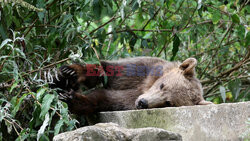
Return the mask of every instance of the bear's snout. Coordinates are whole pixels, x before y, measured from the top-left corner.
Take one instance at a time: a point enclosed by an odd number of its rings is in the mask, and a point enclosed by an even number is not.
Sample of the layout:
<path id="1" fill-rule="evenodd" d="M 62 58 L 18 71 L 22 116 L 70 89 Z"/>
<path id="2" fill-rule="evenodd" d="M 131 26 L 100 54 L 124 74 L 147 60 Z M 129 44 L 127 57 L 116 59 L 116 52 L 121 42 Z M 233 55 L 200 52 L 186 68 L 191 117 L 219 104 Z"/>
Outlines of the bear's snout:
<path id="1" fill-rule="evenodd" d="M 137 109 L 144 109 L 148 108 L 148 101 L 143 98 L 139 100 L 136 106 Z"/>

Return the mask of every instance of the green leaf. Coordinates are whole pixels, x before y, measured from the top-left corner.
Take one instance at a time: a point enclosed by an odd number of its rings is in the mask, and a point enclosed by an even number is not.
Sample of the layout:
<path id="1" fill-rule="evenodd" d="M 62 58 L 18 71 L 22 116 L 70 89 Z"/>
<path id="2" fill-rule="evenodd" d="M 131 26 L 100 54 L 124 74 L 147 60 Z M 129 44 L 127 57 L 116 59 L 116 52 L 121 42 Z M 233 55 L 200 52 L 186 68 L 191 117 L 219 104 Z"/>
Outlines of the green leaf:
<path id="1" fill-rule="evenodd" d="M 173 61 L 176 55 L 179 50 L 180 40 L 178 36 L 176 34 L 173 39 L 173 47 L 172 52 L 173 56 L 171 57 L 171 61 Z"/>
<path id="2" fill-rule="evenodd" d="M 250 33 L 249 31 L 246 35 L 246 40 L 245 47 L 249 47 L 250 43 Z"/>
<path id="3" fill-rule="evenodd" d="M 233 95 L 235 100 L 238 98 L 240 90 L 241 90 L 241 81 L 238 79 L 234 80 L 236 81 L 232 81 L 228 83 L 228 87 L 230 91 L 231 91 Z"/>
<path id="4" fill-rule="evenodd" d="M 40 21 L 43 22 L 44 16 L 45 16 L 45 12 L 38 12 L 38 16 Z"/>
<path id="5" fill-rule="evenodd" d="M 250 87 L 246 88 L 246 89 L 241 91 L 238 97 L 237 102 L 250 101 Z"/>
<path id="6" fill-rule="evenodd" d="M 55 0 L 48 0 L 46 3 L 46 5 L 50 4 Z"/>
<path id="7" fill-rule="evenodd" d="M 12 92 L 14 88 L 16 88 L 19 82 L 15 81 L 15 83 L 11 86 L 10 93 Z"/>
<path id="8" fill-rule="evenodd" d="M 238 40 L 244 41 L 245 37 L 245 33 L 246 29 L 245 29 L 244 25 L 238 24 L 240 25 L 237 25 L 235 29 L 237 37 L 238 38 L 240 39 Z M 242 41 L 242 43 L 243 43 L 243 42 Z"/>
<path id="9" fill-rule="evenodd" d="M 16 27 L 20 27 L 21 26 L 20 21 L 20 19 L 15 17 L 14 15 L 13 17 L 13 22 L 15 23 Z"/>
<path id="10" fill-rule="evenodd" d="M 26 58 L 26 57 L 23 51 L 22 51 L 18 48 L 13 49 L 18 53 L 24 58 Z"/>
<path id="11" fill-rule="evenodd" d="M 49 119 L 50 119 L 49 113 L 47 113 L 45 117 L 45 119 L 42 125 L 38 131 L 37 136 L 37 141 L 39 141 L 40 137 L 43 135 L 46 128 L 49 123 Z"/>
<path id="12" fill-rule="evenodd" d="M 0 35 L 1 35 L 3 40 L 5 40 L 7 37 L 7 33 L 6 35 L 5 29 L 4 29 L 2 24 L 0 24 Z M 1 46 L 0 48 L 1 50 Z"/>
<path id="13" fill-rule="evenodd" d="M 244 98 L 245 96 L 246 98 L 245 97 L 246 101 L 250 101 L 250 87 L 248 87 L 243 94 L 244 94 Z"/>
<path id="14" fill-rule="evenodd" d="M 103 44 L 104 41 L 106 37 L 106 30 L 103 28 L 101 28 L 97 31 L 96 36 L 97 36 L 99 40 L 98 39 L 99 43 L 99 44 Z"/>
<path id="15" fill-rule="evenodd" d="M 148 46 L 147 40 L 143 39 L 141 44 L 143 48 L 147 48 Z"/>
<path id="16" fill-rule="evenodd" d="M 62 25 L 64 25 L 67 21 L 71 20 L 73 16 L 71 14 L 67 14 L 63 16 L 63 20 Z"/>
<path id="17" fill-rule="evenodd" d="M 21 98 L 15 100 L 17 100 L 16 105 L 14 105 L 14 108 L 11 112 L 11 114 L 14 118 L 16 114 L 19 109 L 21 104 L 22 104 L 23 99 L 27 97 L 26 96 L 29 94 L 24 94 Z"/>
<path id="18" fill-rule="evenodd" d="M 43 20 L 45 16 L 45 10 L 38 12 L 38 16 L 40 21 L 43 22 Z M 40 8 L 44 8 L 45 6 L 45 1 L 43 0 L 38 0 L 37 3 L 37 7 Z"/>
<path id="19" fill-rule="evenodd" d="M 92 4 L 93 12 L 95 15 L 94 15 L 96 19 L 100 19 L 101 13 L 101 8 L 100 1 L 98 0 L 93 0 L 93 6 Z"/>
<path id="20" fill-rule="evenodd" d="M 10 102 L 12 106 L 16 106 L 17 102 L 17 96 L 15 96 L 11 98 Z"/>
<path id="21" fill-rule="evenodd" d="M 154 33 L 150 32 L 143 36 L 144 39 L 151 39 L 152 38 L 152 34 Z"/>
<path id="22" fill-rule="evenodd" d="M 19 74 L 18 71 L 19 69 L 17 64 L 15 64 L 17 63 L 13 61 L 12 64 L 13 62 L 13 76 L 16 82 L 17 81 L 18 81 L 19 76 L 18 78 Z"/>
<path id="23" fill-rule="evenodd" d="M 84 5 L 88 4 L 90 1 L 91 0 L 85 0 Z"/>
<path id="24" fill-rule="evenodd" d="M 199 10 L 202 6 L 202 0 L 198 0 L 198 4 L 197 9 Z"/>
<path id="25" fill-rule="evenodd" d="M 231 15 L 231 16 L 233 23 L 237 23 L 236 24 L 240 23 L 240 19 L 238 15 L 236 14 L 235 14 Z"/>
<path id="26" fill-rule="evenodd" d="M 37 102 L 34 106 L 34 109 L 32 113 L 32 118 L 30 122 L 29 123 L 29 127 L 31 128 L 35 128 L 41 125 L 43 121 L 39 118 L 40 112 L 41 114 L 41 108 L 39 104 L 38 106 Z"/>
<path id="27" fill-rule="evenodd" d="M 67 130 L 71 131 L 72 129 L 73 131 L 74 126 L 75 128 L 76 123 L 80 123 L 76 120 L 74 118 L 73 120 L 69 120 L 67 124 L 68 126 Z"/>
<path id="28" fill-rule="evenodd" d="M 62 119 L 60 120 L 59 120 L 55 126 L 54 131 L 55 129 L 54 134 L 55 135 L 57 135 L 60 131 L 60 130 L 64 123 L 64 120 Z"/>
<path id="29" fill-rule="evenodd" d="M 137 0 L 133 0 L 132 5 L 132 11 L 134 12 L 139 8 L 139 4 Z"/>
<path id="30" fill-rule="evenodd" d="M 150 7 L 148 11 L 149 11 L 150 18 L 152 18 L 154 16 L 155 12 L 155 8 L 151 7 Z"/>
<path id="31" fill-rule="evenodd" d="M 215 11 L 212 13 L 212 20 L 213 24 L 217 24 L 221 18 L 221 14 L 219 12 Z"/>
<path id="32" fill-rule="evenodd" d="M 137 41 L 137 38 L 132 37 L 130 41 L 129 40 L 129 44 L 131 51 L 134 51 L 134 47 Z"/>
<path id="33" fill-rule="evenodd" d="M 43 88 L 41 88 L 37 91 L 36 95 L 36 99 L 39 100 L 40 100 L 40 99 L 47 89 Z"/>
<path id="34" fill-rule="evenodd" d="M 226 98 L 226 92 L 225 87 L 221 86 L 220 86 L 219 90 L 220 88 L 220 93 L 223 101 L 225 104 Z"/>
<path id="35" fill-rule="evenodd" d="M 40 118 L 42 118 L 47 112 L 48 114 L 48 110 L 50 109 L 50 106 L 55 96 L 50 94 L 49 94 L 45 95 L 45 97 L 43 99 L 41 109 Z"/>
<path id="36" fill-rule="evenodd" d="M 27 130 L 29 130 L 29 128 L 25 128 L 27 129 L 23 129 L 20 133 L 20 134 L 18 138 L 17 137 L 15 141 L 22 141 L 27 140 L 27 139 L 30 135 Z"/>
<path id="37" fill-rule="evenodd" d="M 10 39 L 6 39 L 1 43 L 0 48 L 0 49 L 6 45 L 7 43 L 13 41 Z"/>

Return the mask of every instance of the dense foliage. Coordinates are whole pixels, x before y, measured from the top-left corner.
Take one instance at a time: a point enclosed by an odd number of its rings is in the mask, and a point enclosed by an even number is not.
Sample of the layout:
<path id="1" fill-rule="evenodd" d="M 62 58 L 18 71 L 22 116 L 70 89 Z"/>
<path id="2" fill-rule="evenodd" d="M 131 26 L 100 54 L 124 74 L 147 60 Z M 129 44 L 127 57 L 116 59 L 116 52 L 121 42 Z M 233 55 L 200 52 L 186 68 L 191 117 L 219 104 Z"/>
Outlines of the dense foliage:
<path id="1" fill-rule="evenodd" d="M 249 77 L 250 51 L 250 11 L 249 0 L 225 0 L 221 1 L 207 0 L 145 0 L 45 0 L 0 0 L 0 84 L 0 140 L 35 140 L 48 140 L 59 132 L 71 130 L 79 126 L 79 122 L 68 113 L 67 105 L 59 100 L 54 90 L 49 89 L 47 83 L 51 78 L 57 68 L 63 64 L 75 62 L 82 63 L 97 63 L 101 59 L 117 59 L 122 57 L 145 56 L 155 56 L 173 61 L 177 60 L 181 61 L 189 57 L 195 57 L 198 61 L 197 74 L 203 85 L 205 98 L 216 103 L 246 101 L 250 100 L 250 81 Z"/>

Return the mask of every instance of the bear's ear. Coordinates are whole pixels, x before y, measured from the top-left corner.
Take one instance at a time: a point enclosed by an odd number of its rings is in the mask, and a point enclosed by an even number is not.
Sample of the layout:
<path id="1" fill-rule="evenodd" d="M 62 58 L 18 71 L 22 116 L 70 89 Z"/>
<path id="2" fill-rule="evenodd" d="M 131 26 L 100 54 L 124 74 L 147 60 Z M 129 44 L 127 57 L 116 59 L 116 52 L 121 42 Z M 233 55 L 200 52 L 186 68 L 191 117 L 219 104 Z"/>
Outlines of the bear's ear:
<path id="1" fill-rule="evenodd" d="M 194 58 L 189 58 L 187 59 L 181 64 L 179 68 L 182 70 L 183 70 L 183 74 L 187 76 L 194 76 L 195 72 L 195 68 L 197 63 L 197 60 Z"/>

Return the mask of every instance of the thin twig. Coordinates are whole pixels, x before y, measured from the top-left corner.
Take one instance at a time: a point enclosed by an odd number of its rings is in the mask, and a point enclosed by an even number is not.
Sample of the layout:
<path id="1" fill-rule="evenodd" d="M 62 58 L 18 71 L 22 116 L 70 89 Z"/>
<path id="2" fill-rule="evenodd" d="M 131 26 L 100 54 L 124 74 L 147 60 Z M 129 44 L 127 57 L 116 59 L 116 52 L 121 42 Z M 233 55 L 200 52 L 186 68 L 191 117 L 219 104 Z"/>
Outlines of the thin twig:
<path id="1" fill-rule="evenodd" d="M 231 31 L 234 24 L 232 22 L 231 24 L 228 28 L 226 32 L 220 42 L 217 48 L 220 48 L 223 41 L 226 37 L 230 31 Z"/>
<path id="2" fill-rule="evenodd" d="M 231 24 L 228 28 L 226 32 L 220 42 L 216 49 L 219 49 L 220 48 L 223 41 L 228 34 L 231 30 L 233 26 L 233 23 L 231 23 Z M 208 67 L 212 61 L 211 59 L 210 61 L 205 68 L 202 73 L 200 77 L 201 78 L 205 73 Z M 214 53 L 211 58 L 215 58 L 213 57 L 218 53 Z"/>
<path id="3" fill-rule="evenodd" d="M 22 130 L 24 129 L 18 124 L 14 121 L 9 121 L 8 119 L 4 118 L 2 118 L 10 124 L 12 124 L 13 127 L 18 136 L 20 136 L 20 134 L 17 130 L 15 126 L 16 125 Z"/>
<path id="4" fill-rule="evenodd" d="M 50 27 L 59 28 L 61 26 L 51 25 L 42 24 L 40 25 L 36 25 L 32 26 L 31 24 L 31 26 L 27 26 L 16 29 L 16 31 L 19 31 L 27 28 L 34 27 Z"/>
<path id="5" fill-rule="evenodd" d="M 238 69 L 246 62 L 250 61 L 249 55 L 248 54 L 248 58 L 243 60 L 237 64 L 232 68 L 221 73 L 218 77 L 226 76 L 233 72 L 234 71 Z"/>
<path id="6" fill-rule="evenodd" d="M 114 15 L 110 20 L 96 28 L 97 29 L 92 30 L 89 34 L 90 35 L 97 31 L 98 30 L 111 22 L 119 17 L 120 16 L 115 17 Z M 85 35 L 83 38 L 81 37 L 82 40 L 86 39 L 88 36 L 88 35 Z"/>
<path id="7" fill-rule="evenodd" d="M 64 62 L 68 60 L 70 60 L 70 58 L 67 58 L 63 59 L 54 63 L 48 65 L 44 67 L 33 70 L 22 76 L 25 76 L 32 73 L 42 70 L 49 68 L 57 64 Z"/>
<path id="8" fill-rule="evenodd" d="M 29 29 L 24 35 L 25 38 L 34 26 L 38 19 L 37 17 L 35 20 L 29 28 Z"/>
<path id="9" fill-rule="evenodd" d="M 144 30 L 151 20 L 153 20 L 155 17 L 159 12 L 161 8 L 162 7 L 158 8 L 158 9 L 154 14 L 146 23 L 143 27 L 142 30 Z"/>
<path id="10" fill-rule="evenodd" d="M 244 2 L 240 7 L 239 11 L 240 11 L 248 4 L 250 0 L 246 0 L 248 1 L 244 1 Z"/>
<path id="11" fill-rule="evenodd" d="M 203 5 L 206 6 L 219 11 L 225 15 L 230 16 L 230 13 L 220 10 L 220 9 L 208 4 Z"/>
<path id="12" fill-rule="evenodd" d="M 220 79 L 218 78 L 224 77 L 224 78 L 229 75 L 233 72 L 239 69 L 240 67 L 246 63 L 248 63 L 250 60 L 250 52 L 249 50 L 246 56 L 245 56 L 243 60 L 238 63 L 232 68 L 225 71 L 216 76 L 215 78 Z M 203 84 L 203 85 L 209 83 L 213 82 L 214 81 L 216 80 L 204 80 L 200 82 Z"/>
<path id="13" fill-rule="evenodd" d="M 67 59 L 63 59 L 54 63 L 48 65 L 44 67 L 33 70 L 26 73 L 22 75 L 22 77 L 26 77 L 28 75 L 38 71 L 46 69 L 60 63 L 64 62 L 68 60 L 70 60 L 70 58 L 65 58 Z M 14 79 L 9 79 L 11 80 L 8 80 L 4 83 L 7 83 L 12 82 L 13 84 Z"/>
<path id="14" fill-rule="evenodd" d="M 0 66 L 0 72 L 1 72 L 4 65 L 7 59 L 7 56 L 3 61 L 1 65 Z M 13 51 L 12 49 L 8 55 L 9 57 L 10 55 Z"/>
<path id="15" fill-rule="evenodd" d="M 214 88 L 218 86 L 221 82 L 216 82 L 209 90 L 208 89 L 204 95 L 205 96 L 213 90 L 214 90 Z"/>
<path id="16" fill-rule="evenodd" d="M 173 30 L 173 34 L 171 38 L 170 36 L 170 40 L 172 40 L 175 36 L 176 34 L 181 32 L 182 31 L 187 28 L 192 19 L 195 14 L 196 9 L 197 11 L 198 3 L 195 9 L 192 14 L 187 23 L 184 27 L 179 30 L 175 32 L 174 33 L 174 28 Z M 158 58 L 164 49 L 165 50 L 167 47 L 167 45 L 162 48 L 161 49 L 159 53 L 157 55 Z"/>
<path id="17" fill-rule="evenodd" d="M 131 28 L 133 29 L 125 29 L 114 31 L 112 31 L 105 34 L 108 35 L 116 33 L 129 32 L 133 31 L 146 32 L 159 32 L 157 33 L 166 32 L 171 32 L 174 30 L 170 29 L 135 29 Z M 185 28 L 190 28 L 196 25 L 206 24 L 211 22 L 212 21 L 209 20 L 205 21 L 191 25 L 190 25 Z M 97 37 L 92 37 L 95 38 Z"/>
<path id="18" fill-rule="evenodd" d="M 202 77 L 205 73 L 212 61 L 212 59 L 211 59 L 202 72 L 199 78 L 200 80 Z"/>
<path id="19" fill-rule="evenodd" d="M 35 97 L 31 91 L 31 90 L 28 89 L 28 90 L 31 94 L 31 95 L 33 98 L 41 108 L 42 105 Z M 56 108 L 50 107 L 51 110 L 55 111 L 55 112 L 58 116 L 62 117 L 63 116 L 54 109 Z"/>
<path id="20" fill-rule="evenodd" d="M 31 30 L 32 29 L 39 18 L 38 19 L 38 16 L 29 28 L 29 29 L 24 35 L 25 38 L 27 35 Z M 52 5 L 58 1 L 59 0 L 54 0 L 52 3 L 47 6 L 46 5 L 46 10 L 48 10 L 48 8 L 52 6 Z"/>

